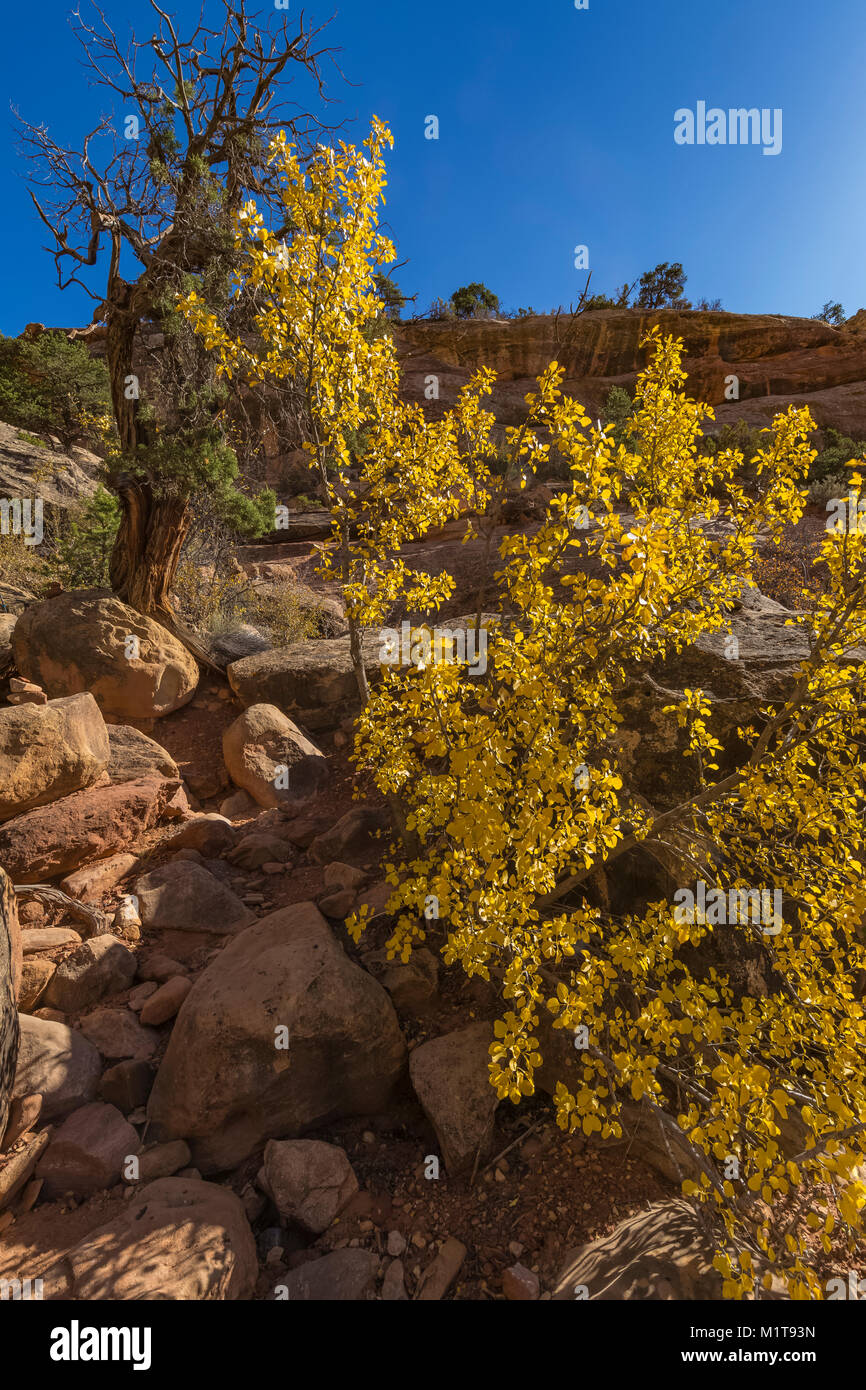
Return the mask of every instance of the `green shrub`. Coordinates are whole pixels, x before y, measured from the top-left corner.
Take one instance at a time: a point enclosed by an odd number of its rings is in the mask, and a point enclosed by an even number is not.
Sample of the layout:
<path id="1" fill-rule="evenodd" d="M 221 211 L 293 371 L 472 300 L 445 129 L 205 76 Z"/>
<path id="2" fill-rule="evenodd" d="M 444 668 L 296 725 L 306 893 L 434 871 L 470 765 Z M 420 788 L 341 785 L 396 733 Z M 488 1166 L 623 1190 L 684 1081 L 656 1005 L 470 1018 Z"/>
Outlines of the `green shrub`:
<path id="1" fill-rule="evenodd" d="M 479 318 L 488 317 L 499 312 L 500 307 L 499 298 L 481 282 L 474 282 L 455 291 L 451 298 L 451 306 L 455 315 L 460 318 Z"/>
<path id="2" fill-rule="evenodd" d="M 56 332 L 45 332 L 34 340 L 0 337 L 0 418 L 25 430 L 57 436 L 66 449 L 76 443 L 103 443 L 106 419 L 111 409 L 108 371 L 104 363 L 92 358 L 83 344 Z"/>
<path id="3" fill-rule="evenodd" d="M 58 541 L 56 551 L 56 568 L 66 587 L 75 588 L 108 587 L 109 581 L 109 563 L 121 515 L 120 503 L 100 484 L 94 494 L 71 513 L 67 532 Z"/>
<path id="4" fill-rule="evenodd" d="M 653 269 L 643 274 L 640 279 L 638 296 L 636 302 L 637 307 L 651 309 L 681 305 L 685 306 L 688 302 L 682 300 L 683 290 L 687 279 L 681 263 L 660 263 Z"/>
<path id="5" fill-rule="evenodd" d="M 853 439 L 832 428 L 826 428 L 825 433 L 825 446 L 813 461 L 809 473 L 809 483 L 816 482 L 833 475 L 845 477 L 845 465 L 854 460 L 860 461 L 866 459 L 866 441 Z"/>

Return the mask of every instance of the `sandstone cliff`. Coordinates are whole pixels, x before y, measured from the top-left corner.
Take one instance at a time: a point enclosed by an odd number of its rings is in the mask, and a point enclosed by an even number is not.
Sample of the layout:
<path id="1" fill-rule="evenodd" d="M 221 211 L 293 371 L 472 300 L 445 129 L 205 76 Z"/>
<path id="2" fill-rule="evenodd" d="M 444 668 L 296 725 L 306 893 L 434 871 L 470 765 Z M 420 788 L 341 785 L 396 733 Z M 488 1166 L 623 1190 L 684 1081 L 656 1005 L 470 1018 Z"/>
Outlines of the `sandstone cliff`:
<path id="1" fill-rule="evenodd" d="M 550 359 L 557 358 L 566 368 L 565 390 L 598 413 L 612 384 L 630 388 L 647 357 L 639 342 L 654 322 L 685 341 L 689 391 L 715 406 L 717 425 L 741 419 L 761 425 L 790 403 L 809 405 L 818 426 L 830 425 L 858 437 L 866 437 L 866 311 L 862 311 L 840 329 L 804 318 L 712 312 L 602 310 L 583 314 L 569 330 L 567 317 L 540 316 L 518 320 L 421 322 L 401 325 L 396 332 L 409 395 L 423 400 L 427 377 L 439 378 L 439 409 L 447 408 L 475 369 L 486 364 L 499 374 L 492 407 L 504 424 L 520 420 L 525 395 Z M 726 377 L 738 377 L 740 400 L 725 401 Z"/>

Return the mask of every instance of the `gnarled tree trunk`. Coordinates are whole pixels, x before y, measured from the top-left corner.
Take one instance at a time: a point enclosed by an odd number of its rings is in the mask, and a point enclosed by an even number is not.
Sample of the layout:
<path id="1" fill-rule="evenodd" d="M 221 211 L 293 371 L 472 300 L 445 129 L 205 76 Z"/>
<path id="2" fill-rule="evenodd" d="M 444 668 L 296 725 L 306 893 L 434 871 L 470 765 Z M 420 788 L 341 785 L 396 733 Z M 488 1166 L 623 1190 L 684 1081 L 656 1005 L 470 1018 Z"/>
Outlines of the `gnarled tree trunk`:
<path id="1" fill-rule="evenodd" d="M 170 597 L 183 543 L 189 527 L 189 504 L 187 498 L 155 497 L 149 484 L 124 475 L 114 481 L 122 507 L 122 516 L 110 563 L 110 577 L 112 588 L 119 598 L 137 610 L 160 621 L 174 618 Z"/>
<path id="2" fill-rule="evenodd" d="M 11 882 L 4 870 L 0 867 L 0 1140 L 6 1127 L 17 1063 L 19 1040 L 17 1001 L 21 978 L 21 942 L 16 902 Z"/>

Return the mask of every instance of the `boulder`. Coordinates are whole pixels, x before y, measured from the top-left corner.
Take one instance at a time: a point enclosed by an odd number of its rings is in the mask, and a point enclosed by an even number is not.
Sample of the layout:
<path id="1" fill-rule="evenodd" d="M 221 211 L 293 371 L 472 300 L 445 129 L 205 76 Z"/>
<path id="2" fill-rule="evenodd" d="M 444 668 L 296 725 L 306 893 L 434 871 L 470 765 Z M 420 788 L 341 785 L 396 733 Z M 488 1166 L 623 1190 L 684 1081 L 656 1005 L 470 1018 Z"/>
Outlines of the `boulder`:
<path id="1" fill-rule="evenodd" d="M 107 770 L 111 782 L 117 784 L 149 777 L 179 778 L 178 767 L 166 750 L 156 741 L 129 725 L 112 724 L 108 726 L 110 752 Z"/>
<path id="2" fill-rule="evenodd" d="M 304 801 L 315 795 L 329 778 L 328 760 L 277 707 L 271 704 L 256 704 L 245 710 L 223 734 L 223 755 L 226 767 L 235 785 L 247 791 L 258 804 L 267 808 Z"/>
<path id="3" fill-rule="evenodd" d="M 25 955 L 43 951 L 49 951 L 71 945 L 80 945 L 82 939 L 79 933 L 69 928 L 59 927 L 55 928 L 47 927 L 23 930 L 21 936 L 22 950 Z"/>
<path id="4" fill-rule="evenodd" d="M 239 931 L 256 921 L 255 914 L 229 889 L 204 867 L 193 862 L 175 859 L 137 880 L 135 887 L 142 924 L 148 928 L 211 932 L 222 935 Z"/>
<path id="5" fill-rule="evenodd" d="M 47 1121 L 59 1118 L 95 1098 L 102 1067 L 99 1051 L 80 1034 L 63 1024 L 28 1015 L 19 1015 L 21 1038 L 13 1093 L 17 1098 L 39 1092 L 43 1098 L 41 1118 Z"/>
<path id="6" fill-rule="evenodd" d="M 426 947 L 414 950 L 408 962 L 393 961 L 386 963 L 381 973 L 373 972 L 390 995 L 398 1012 L 418 1014 L 432 1008 L 437 996 L 439 966 L 436 957 Z M 368 969 L 371 964 L 367 958 Z"/>
<path id="7" fill-rule="evenodd" d="M 483 1152 L 492 1135 L 493 1121 L 498 1101 L 489 1076 L 489 1047 L 493 1040 L 493 1030 L 488 1022 L 476 1022 L 464 1028 L 423 1043 L 411 1052 L 409 1068 L 413 1088 L 436 1134 L 446 1167 L 452 1175 L 472 1166 L 479 1149 Z"/>
<path id="8" fill-rule="evenodd" d="M 686 739 L 672 715 L 663 713 L 664 707 L 682 699 L 685 689 L 702 689 L 711 707 L 707 728 L 720 741 L 719 776 L 724 776 L 742 763 L 749 752 L 738 735 L 738 728 L 754 722 L 766 705 L 784 702 L 793 689 L 801 663 L 808 657 L 810 649 L 808 630 L 797 614 L 770 600 L 753 587 L 745 587 L 725 630 L 700 636 L 696 643 L 638 673 L 618 705 L 625 718 L 613 740 L 623 774 L 631 789 L 648 797 L 655 807 L 665 809 L 697 791 L 694 758 L 684 756 Z M 866 659 L 866 650 L 853 648 L 843 660 L 859 665 Z"/>
<path id="9" fill-rule="evenodd" d="M 127 1059 L 114 1064 L 103 1073 L 99 1088 L 100 1097 L 106 1102 L 115 1106 L 125 1114 L 129 1113 L 145 1105 L 152 1086 L 155 1074 L 146 1061 Z"/>
<path id="10" fill-rule="evenodd" d="M 25 1141 L 24 1145 L 9 1155 L 0 1170 L 0 1214 L 12 1203 L 19 1195 L 32 1176 L 38 1160 L 48 1144 L 50 1136 L 49 1131 L 45 1130 L 31 1136 Z M 6 1228 L 0 1223 L 0 1230 Z"/>
<path id="11" fill-rule="evenodd" d="M 166 779 L 143 779 L 118 786 L 95 786 L 72 794 L 49 805 L 35 808 L 0 826 L 0 861 L 17 883 L 32 884 L 70 873 L 88 861 L 108 856 L 133 844 L 159 821 L 179 784 Z"/>
<path id="12" fill-rule="evenodd" d="M 18 1008 L 21 1013 L 31 1013 L 38 1005 L 41 997 L 56 968 L 54 962 L 41 958 L 28 957 L 23 963 L 21 982 L 18 998 Z"/>
<path id="13" fill-rule="evenodd" d="M 263 1166 L 259 1174 L 259 1185 L 271 1198 L 282 1217 L 298 1226 L 308 1235 L 317 1236 L 325 1231 L 358 1190 L 358 1182 L 344 1150 L 332 1144 L 311 1140 L 278 1141 L 273 1139 L 265 1146 Z"/>
<path id="14" fill-rule="evenodd" d="M 57 967 L 43 997 L 45 1005 L 68 1014 L 88 1008 L 106 995 L 129 987 L 136 973 L 136 956 L 127 946 L 111 934 L 106 933 L 83 942 Z"/>
<path id="15" fill-rule="evenodd" d="M 187 1138 L 201 1172 L 233 1168 L 269 1138 L 299 1137 L 306 1131 L 343 1116 L 375 1114 L 385 1109 L 405 1063 L 405 1046 L 391 1002 L 378 984 L 350 960 L 313 904 L 307 901 L 270 914 L 232 940 L 197 978 L 177 1017 L 148 1105 L 152 1138 Z"/>
<path id="16" fill-rule="evenodd" d="M 123 1164 L 127 1156 L 136 1155 L 141 1145 L 137 1132 L 114 1106 L 101 1102 L 94 1102 L 78 1109 L 63 1122 L 53 1135 L 37 1166 L 36 1174 L 44 1183 L 43 1196 L 58 1197 L 69 1191 L 81 1197 L 112 1186 L 119 1181 Z"/>
<path id="17" fill-rule="evenodd" d="M 172 853 L 181 849 L 194 849 L 206 858 L 217 858 L 235 843 L 236 833 L 230 821 L 219 813 L 205 813 L 195 816 L 184 824 L 180 830 L 164 842 L 162 848 Z"/>
<path id="18" fill-rule="evenodd" d="M 139 979 L 144 982 L 154 982 L 159 985 L 178 975 L 182 976 L 187 973 L 187 968 L 183 964 L 160 952 L 156 952 L 139 961 L 138 972 Z"/>
<path id="19" fill-rule="evenodd" d="M 104 895 L 116 886 L 118 882 L 134 869 L 138 862 L 138 857 L 133 854 L 121 853 L 97 860 L 66 876 L 61 882 L 61 889 L 69 896 L 77 900 L 87 902 L 99 902 Z"/>
<path id="20" fill-rule="evenodd" d="M 152 1145 L 141 1151 L 138 1157 L 138 1182 L 150 1182 L 160 1178 L 170 1177 L 190 1164 L 190 1150 L 184 1141 L 178 1140 L 169 1143 Z"/>
<path id="21" fill-rule="evenodd" d="M 241 838 L 227 856 L 230 863 L 248 871 L 254 870 L 270 863 L 285 864 L 294 857 L 292 848 L 287 840 L 273 832 L 261 831 L 252 831 Z"/>
<path id="22" fill-rule="evenodd" d="M 281 1288 L 280 1297 L 287 1297 L 291 1303 L 299 1301 L 364 1301 L 373 1297 L 379 1262 L 376 1253 L 356 1248 L 344 1248 L 308 1262 L 286 1274 L 280 1281 Z"/>
<path id="23" fill-rule="evenodd" d="M 13 651 L 17 667 L 23 676 L 40 684 L 52 698 L 90 691 L 105 716 L 112 722 L 143 721 L 167 715 L 190 701 L 198 683 L 197 662 L 167 629 L 101 590 L 65 592 L 25 609 L 13 632 Z"/>
<path id="24" fill-rule="evenodd" d="M 357 681 L 351 659 L 348 635 L 336 638 L 302 642 L 243 658 L 230 664 L 227 673 L 232 689 L 246 707 L 264 703 L 274 705 L 308 728 L 318 730 L 336 727 L 347 713 L 359 704 Z M 373 679 L 379 672 L 381 643 L 378 632 L 368 632 L 362 636 L 362 652 L 368 679 Z"/>
<path id="25" fill-rule="evenodd" d="M 145 1061 L 153 1055 L 159 1043 L 159 1034 L 152 1029 L 143 1026 L 133 1012 L 125 1008 L 98 1008 L 80 1020 L 80 1031 L 100 1052 L 105 1059 L 110 1061 L 130 1059 L 137 1061 Z"/>
<path id="26" fill-rule="evenodd" d="M 101 713 L 92 695 L 86 692 L 41 704 L 24 704 L 0 710 L 0 822 L 89 786 L 97 780 L 107 766 L 109 755 L 108 733 Z"/>
<path id="27" fill-rule="evenodd" d="M 376 839 L 377 832 L 387 828 L 389 824 L 387 813 L 381 809 L 361 805 L 352 807 L 340 819 L 327 830 L 315 836 L 307 846 L 309 859 L 314 863 L 327 864 L 336 859 L 357 858 L 364 860 L 379 856 L 381 846 Z"/>
<path id="28" fill-rule="evenodd" d="M 552 1296 L 555 1301 L 572 1301 L 576 1298 L 604 1301 L 641 1300 L 705 1301 L 722 1299 L 722 1277 L 711 1266 L 716 1247 L 692 1206 L 686 1201 L 678 1199 L 659 1203 L 619 1223 L 612 1232 L 567 1254 Z"/>
<path id="29" fill-rule="evenodd" d="M 253 1297 L 258 1271 L 255 1243 L 242 1203 L 228 1188 L 190 1178 L 168 1177 L 147 1184 L 133 1197 L 120 1217 L 82 1238 L 46 1276 L 45 1285 L 48 1296 L 86 1301 L 101 1300 L 137 1301 L 160 1300 L 196 1301 L 245 1300 Z"/>
<path id="30" fill-rule="evenodd" d="M 242 819 L 247 819 L 257 814 L 259 810 L 258 804 L 246 791 L 237 791 L 224 799 L 220 804 L 219 813 L 231 820 Z"/>
<path id="31" fill-rule="evenodd" d="M 240 659 L 269 650 L 272 644 L 258 629 L 249 624 L 243 624 L 225 633 L 212 634 L 209 640 L 209 649 L 217 664 L 223 667 Z"/>

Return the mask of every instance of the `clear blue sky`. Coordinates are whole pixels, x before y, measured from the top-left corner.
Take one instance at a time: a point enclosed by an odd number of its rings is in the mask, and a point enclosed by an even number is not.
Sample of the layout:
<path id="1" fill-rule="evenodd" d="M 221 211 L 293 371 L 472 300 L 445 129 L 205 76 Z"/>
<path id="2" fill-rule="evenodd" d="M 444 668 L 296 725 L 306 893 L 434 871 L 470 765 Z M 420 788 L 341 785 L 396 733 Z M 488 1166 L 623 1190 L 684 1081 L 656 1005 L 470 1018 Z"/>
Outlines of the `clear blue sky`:
<path id="1" fill-rule="evenodd" d="M 575 244 L 588 244 L 595 291 L 608 290 L 664 259 L 684 262 L 689 297 L 719 297 L 729 310 L 810 315 L 829 298 L 841 300 L 848 315 L 866 304 L 864 240 L 866 132 L 866 4 L 854 0 L 591 0 L 587 12 L 565 0 L 311 0 L 306 9 L 318 19 L 336 11 L 330 34 L 352 88 L 333 82 L 344 115 L 356 122 L 349 138 L 361 138 L 372 111 L 390 123 L 395 134 L 386 215 L 405 266 L 397 279 L 422 307 L 471 280 L 483 280 L 511 307 L 530 305 L 541 311 L 576 298 L 584 277 L 573 266 Z M 11 104 L 70 143 L 107 107 L 107 95 L 88 87 L 67 22 L 70 0 L 4 6 L 2 160 L 0 263 L 5 269 L 0 330 L 16 334 L 31 320 L 68 325 L 90 321 L 91 304 L 80 291 L 56 289 L 53 262 L 40 248 L 46 239 L 18 175 Z M 676 146 L 673 112 L 700 102 L 719 107 L 783 108 L 783 149 L 775 158 L 758 147 Z M 103 0 L 105 12 L 121 33 L 134 22 L 143 38 L 154 30 L 145 0 Z M 163 7 L 186 24 L 198 12 L 200 0 L 163 0 Z M 440 140 L 424 139 L 424 119 L 434 113 L 440 120 Z M 205 17 L 222 9 L 214 0 L 205 0 Z"/>

